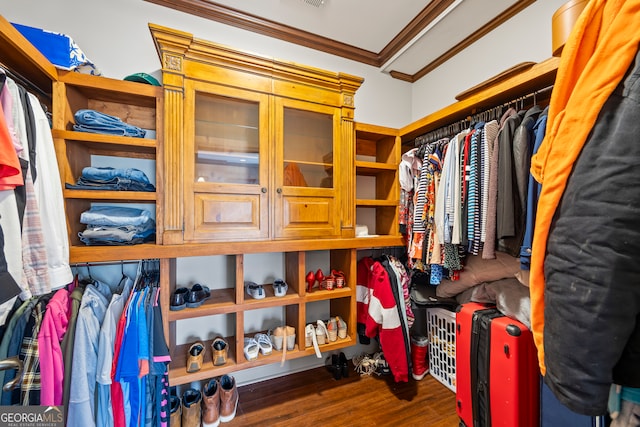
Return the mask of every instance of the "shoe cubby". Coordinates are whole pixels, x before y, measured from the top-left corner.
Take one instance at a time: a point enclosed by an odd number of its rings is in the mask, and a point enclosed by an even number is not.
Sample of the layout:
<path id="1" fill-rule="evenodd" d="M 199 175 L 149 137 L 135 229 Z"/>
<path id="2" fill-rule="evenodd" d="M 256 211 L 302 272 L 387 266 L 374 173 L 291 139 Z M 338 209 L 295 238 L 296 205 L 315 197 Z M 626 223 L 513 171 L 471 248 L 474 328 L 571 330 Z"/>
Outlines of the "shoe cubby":
<path id="1" fill-rule="evenodd" d="M 238 365 L 244 362 L 243 353 L 237 353 L 237 342 L 240 338 L 235 334 L 239 317 L 238 313 L 229 313 L 181 320 L 173 323 L 172 328 L 177 337 L 181 337 L 179 341 L 174 340 L 170 346 L 171 361 L 169 371 L 170 380 L 172 385 L 181 384 L 202 380 L 232 372 L 238 369 Z M 201 370 L 193 372 L 187 372 L 187 362 L 189 358 L 189 349 L 195 342 L 202 342 L 204 346 L 204 353 Z M 212 359 L 213 353 L 212 346 L 214 339 L 221 337 L 226 342 L 227 348 L 226 364 L 214 366 Z"/>
<path id="2" fill-rule="evenodd" d="M 401 158 L 401 142 L 397 129 L 388 128 L 360 123 L 355 123 L 356 139 L 356 155 L 355 159 L 356 179 L 356 224 L 360 226 L 356 231 L 356 237 L 399 236 L 398 222 L 398 211 L 400 191 L 398 177 L 398 168 Z"/>
<path id="3" fill-rule="evenodd" d="M 297 328 L 299 304 L 280 306 L 265 308 L 254 310 L 245 310 L 243 313 L 242 325 L 244 340 L 237 343 L 238 347 L 238 354 L 242 354 L 242 361 L 249 366 L 257 366 L 267 364 L 275 363 L 281 360 L 284 352 L 285 356 L 290 353 L 295 355 L 299 353 L 298 336 Z M 283 337 L 281 340 L 281 348 L 277 350 L 275 340 L 270 337 L 276 333 L 279 327 L 281 333 L 284 326 L 291 326 L 295 334 L 292 348 L 287 348 L 286 353 L 284 351 L 285 344 Z M 264 354 L 260 349 L 260 342 L 247 342 L 247 339 L 253 339 L 259 341 L 258 333 L 268 337 L 271 344 L 271 354 Z M 251 347 L 258 344 L 258 353 L 254 359 L 247 358 L 252 356 Z"/>

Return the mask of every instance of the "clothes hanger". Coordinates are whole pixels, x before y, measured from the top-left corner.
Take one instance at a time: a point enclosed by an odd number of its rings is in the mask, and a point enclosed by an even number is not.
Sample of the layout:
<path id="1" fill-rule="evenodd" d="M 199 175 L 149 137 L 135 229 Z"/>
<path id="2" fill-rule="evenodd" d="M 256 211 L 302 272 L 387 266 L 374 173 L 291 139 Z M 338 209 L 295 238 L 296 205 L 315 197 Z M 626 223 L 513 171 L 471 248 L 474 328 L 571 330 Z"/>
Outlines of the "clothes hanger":
<path id="1" fill-rule="evenodd" d="M 23 362 L 19 360 L 18 356 L 15 356 L 1 360 L 0 361 L 0 371 L 6 371 L 4 370 L 14 369 L 17 371 L 15 377 L 7 383 L 3 385 L 2 390 L 6 392 L 10 392 L 18 387 L 22 380 Z"/>

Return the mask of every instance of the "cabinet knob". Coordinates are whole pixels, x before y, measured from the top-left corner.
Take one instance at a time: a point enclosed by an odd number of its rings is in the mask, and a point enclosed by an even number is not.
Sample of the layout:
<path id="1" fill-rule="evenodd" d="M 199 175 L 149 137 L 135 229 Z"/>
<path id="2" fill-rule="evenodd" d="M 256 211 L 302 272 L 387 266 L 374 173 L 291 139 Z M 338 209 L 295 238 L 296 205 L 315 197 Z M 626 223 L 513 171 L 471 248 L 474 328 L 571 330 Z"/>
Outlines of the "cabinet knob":
<path id="1" fill-rule="evenodd" d="M 261 190 L 262 193 L 267 193 L 267 189 L 266 187 L 262 187 Z"/>
<path id="2" fill-rule="evenodd" d="M 282 193 L 282 189 L 281 188 L 277 188 L 276 191 L 279 195 L 280 194 Z"/>

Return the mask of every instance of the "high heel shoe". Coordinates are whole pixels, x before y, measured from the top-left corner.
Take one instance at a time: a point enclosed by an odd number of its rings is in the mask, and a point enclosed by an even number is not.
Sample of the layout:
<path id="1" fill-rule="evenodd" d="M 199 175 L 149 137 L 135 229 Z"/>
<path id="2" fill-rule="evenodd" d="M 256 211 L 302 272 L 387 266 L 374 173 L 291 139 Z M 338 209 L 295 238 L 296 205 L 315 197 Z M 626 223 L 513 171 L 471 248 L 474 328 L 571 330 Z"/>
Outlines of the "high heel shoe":
<path id="1" fill-rule="evenodd" d="M 338 338 L 343 339 L 347 337 L 347 324 L 340 316 L 336 316 L 335 318 L 337 325 Z"/>
<path id="2" fill-rule="evenodd" d="M 314 284 L 316 280 L 316 277 L 313 271 L 309 271 L 305 278 L 307 285 L 306 293 L 307 292 L 308 293 L 312 292 L 312 289 Z"/>
<path id="3" fill-rule="evenodd" d="M 313 324 L 308 324 L 305 328 L 305 347 L 307 348 L 313 346 L 317 358 L 322 358 L 322 355 L 319 349 L 317 338 L 316 329 Z"/>
<path id="4" fill-rule="evenodd" d="M 345 276 L 343 272 L 335 269 L 331 271 L 331 275 L 334 277 L 335 281 L 335 287 L 338 288 L 343 288 L 345 285 Z"/>
<path id="5" fill-rule="evenodd" d="M 317 320 L 316 333 L 316 338 L 318 345 L 323 345 L 328 343 L 329 341 L 329 334 L 327 328 L 325 324 L 322 320 Z"/>
<path id="6" fill-rule="evenodd" d="M 331 343 L 332 342 L 336 341 L 338 336 L 338 325 L 336 319 L 337 318 L 332 318 L 328 321 L 327 325 L 328 339 Z"/>

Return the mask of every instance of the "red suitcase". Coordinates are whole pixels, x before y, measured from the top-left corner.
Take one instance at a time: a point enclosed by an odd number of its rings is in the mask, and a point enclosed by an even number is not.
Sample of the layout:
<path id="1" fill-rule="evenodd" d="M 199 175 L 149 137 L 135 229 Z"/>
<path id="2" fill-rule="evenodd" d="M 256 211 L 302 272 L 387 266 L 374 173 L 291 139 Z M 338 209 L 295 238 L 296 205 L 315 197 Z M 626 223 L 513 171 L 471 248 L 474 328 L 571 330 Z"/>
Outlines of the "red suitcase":
<path id="1" fill-rule="evenodd" d="M 461 306 L 456 315 L 456 409 L 461 421 L 460 426 L 474 427 L 489 426 L 518 427 L 539 427 L 539 371 L 536 352 L 531 331 L 522 323 L 501 314 L 494 306 L 475 303 L 468 303 Z"/>

